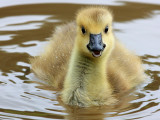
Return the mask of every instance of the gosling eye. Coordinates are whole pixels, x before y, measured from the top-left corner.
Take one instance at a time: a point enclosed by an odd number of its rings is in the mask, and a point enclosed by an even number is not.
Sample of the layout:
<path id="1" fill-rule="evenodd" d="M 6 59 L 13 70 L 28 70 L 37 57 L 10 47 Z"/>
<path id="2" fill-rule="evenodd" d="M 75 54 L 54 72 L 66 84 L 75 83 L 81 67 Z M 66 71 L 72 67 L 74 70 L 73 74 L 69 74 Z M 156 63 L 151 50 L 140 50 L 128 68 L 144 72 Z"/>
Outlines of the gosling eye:
<path id="1" fill-rule="evenodd" d="M 86 32 L 85 28 L 82 26 L 81 29 L 82 33 L 85 34 Z"/>
<path id="2" fill-rule="evenodd" d="M 104 30 L 105 33 L 109 32 L 108 31 L 108 26 L 106 26 Z"/>

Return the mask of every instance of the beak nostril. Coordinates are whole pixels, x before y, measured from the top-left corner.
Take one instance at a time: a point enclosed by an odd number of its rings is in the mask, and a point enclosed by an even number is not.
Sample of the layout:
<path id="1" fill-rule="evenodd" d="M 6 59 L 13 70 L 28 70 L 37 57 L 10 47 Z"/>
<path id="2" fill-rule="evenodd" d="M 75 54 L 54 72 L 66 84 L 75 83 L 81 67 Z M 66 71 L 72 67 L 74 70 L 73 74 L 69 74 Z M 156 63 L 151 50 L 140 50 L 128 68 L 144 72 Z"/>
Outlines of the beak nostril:
<path id="1" fill-rule="evenodd" d="M 90 50 L 89 44 L 88 43 L 87 48 Z"/>
<path id="2" fill-rule="evenodd" d="M 103 48 L 107 47 L 106 46 L 106 44 L 103 44 Z"/>

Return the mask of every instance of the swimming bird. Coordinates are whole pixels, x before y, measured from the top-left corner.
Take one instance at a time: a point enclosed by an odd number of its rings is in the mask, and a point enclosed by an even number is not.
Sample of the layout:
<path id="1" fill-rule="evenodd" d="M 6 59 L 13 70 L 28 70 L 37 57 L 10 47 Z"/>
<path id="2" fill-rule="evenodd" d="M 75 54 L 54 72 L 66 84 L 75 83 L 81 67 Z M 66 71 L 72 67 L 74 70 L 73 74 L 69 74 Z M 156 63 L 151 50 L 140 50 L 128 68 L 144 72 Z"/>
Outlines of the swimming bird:
<path id="1" fill-rule="evenodd" d="M 77 13 L 75 21 L 56 27 L 56 28 L 51 38 L 49 43 L 43 53 L 39 57 L 35 57 L 31 59 L 32 70 L 40 79 L 48 81 L 54 88 L 61 89 L 61 95 L 62 101 L 66 104 L 73 106 L 85 107 L 107 105 L 114 104 L 118 100 L 116 94 L 125 92 L 129 90 L 134 88 L 142 82 L 144 81 L 144 71 L 142 65 L 141 59 L 133 53 L 125 48 L 115 37 L 113 33 L 112 23 L 113 19 L 112 12 L 108 8 L 102 7 L 88 7 L 86 8 L 80 9 Z"/>

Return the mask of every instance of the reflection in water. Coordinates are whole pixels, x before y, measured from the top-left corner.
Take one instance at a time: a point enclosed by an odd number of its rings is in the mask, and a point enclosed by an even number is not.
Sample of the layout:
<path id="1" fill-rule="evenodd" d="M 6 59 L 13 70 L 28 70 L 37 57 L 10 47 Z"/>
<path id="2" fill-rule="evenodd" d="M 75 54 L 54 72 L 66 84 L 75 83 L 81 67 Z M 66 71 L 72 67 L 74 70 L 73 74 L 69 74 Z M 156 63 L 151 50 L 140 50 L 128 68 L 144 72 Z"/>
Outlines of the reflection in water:
<path id="1" fill-rule="evenodd" d="M 152 83 L 151 83 L 145 87 L 145 90 L 153 90 L 151 91 L 159 90 L 160 86 L 160 54 L 159 56 L 145 55 L 141 58 L 143 58 L 143 63 L 148 66 L 148 69 L 146 70 L 146 74 L 151 77 L 149 78 L 153 80 Z"/>
<path id="2" fill-rule="evenodd" d="M 72 108 L 63 104 L 58 96 L 59 93 L 50 86 L 37 79 L 30 71 L 30 65 L 28 59 L 29 57 L 37 55 L 41 52 L 43 47 L 47 42 L 48 38 L 52 33 L 52 31 L 55 26 L 70 20 L 74 19 L 75 13 L 78 9 L 86 5 L 72 4 L 27 4 L 5 7 L 0 8 L 0 79 L 0 90 L 2 91 L 0 94 L 1 98 L 0 107 L 0 119 L 42 119 L 46 120 L 53 119 L 77 119 L 81 120 L 84 119 L 88 120 L 90 119 L 101 120 L 105 119 L 109 120 L 116 119 L 152 119 L 156 120 L 159 116 L 160 112 L 160 100 L 159 96 L 160 80 L 160 53 L 156 55 L 154 51 L 159 51 L 154 46 L 159 44 L 159 34 L 156 28 L 159 28 L 157 23 L 153 22 L 149 29 L 147 23 L 150 24 L 153 17 L 158 21 L 160 12 L 160 7 L 159 5 L 128 2 L 120 2 L 122 5 L 117 6 L 116 0 L 110 8 L 113 10 L 115 17 L 116 34 L 121 37 L 128 48 L 132 48 L 141 56 L 146 70 L 147 79 L 149 82 L 143 85 L 144 87 L 136 91 L 136 94 L 132 92 L 122 97 L 119 103 L 116 105 L 104 107 L 84 108 Z M 144 43 L 148 44 L 155 50 L 152 50 L 148 53 L 142 50 L 147 49 Z M 145 20 L 147 26 L 142 26 L 138 28 L 139 24 L 134 20 L 141 20 L 142 24 Z M 144 37 L 140 34 L 142 30 L 144 34 L 153 34 L 148 37 Z M 136 35 L 136 37 L 133 36 L 133 40 L 128 39 L 130 34 Z M 128 26 L 132 26 L 134 30 L 128 29 Z M 155 43 L 150 41 L 154 39 Z M 139 54 L 140 50 L 142 54 Z"/>

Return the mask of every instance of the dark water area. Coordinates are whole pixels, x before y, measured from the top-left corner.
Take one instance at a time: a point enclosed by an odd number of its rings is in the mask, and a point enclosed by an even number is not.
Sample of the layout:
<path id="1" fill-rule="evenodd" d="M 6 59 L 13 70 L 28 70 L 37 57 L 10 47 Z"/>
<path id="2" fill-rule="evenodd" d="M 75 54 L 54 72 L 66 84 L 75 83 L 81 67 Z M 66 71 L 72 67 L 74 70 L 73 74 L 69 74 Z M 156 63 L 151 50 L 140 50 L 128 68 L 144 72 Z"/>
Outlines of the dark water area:
<path id="1" fill-rule="evenodd" d="M 42 0 L 38 1 L 36 0 L 32 0 L 32 2 L 18 1 L 17 0 L 13 1 L 6 0 L 0 4 L 0 120 L 6 119 L 9 120 L 43 120 L 58 119 L 83 120 L 81 119 L 90 120 L 152 120 L 160 120 L 160 34 L 159 30 L 160 26 L 160 3 L 155 0 L 146 3 L 142 0 L 135 2 L 134 0 L 130 1 L 113 1 L 101 3 L 101 4 L 106 5 L 113 10 L 114 16 L 114 31 L 117 38 L 129 49 L 133 51 L 138 55 L 142 57 L 144 68 L 145 66 L 146 80 L 147 82 L 143 84 L 141 89 L 139 89 L 123 98 L 119 104 L 107 107 L 98 107 L 81 109 L 79 108 L 71 108 L 62 104 L 58 96 L 59 92 L 54 90 L 51 86 L 43 83 L 43 81 L 37 79 L 30 70 L 29 57 L 38 55 L 42 52 L 44 47 L 48 42 L 49 38 L 54 30 L 55 26 L 74 20 L 76 11 L 80 8 L 89 5 L 84 2 L 70 2 L 66 3 L 60 2 L 59 3 Z"/>

